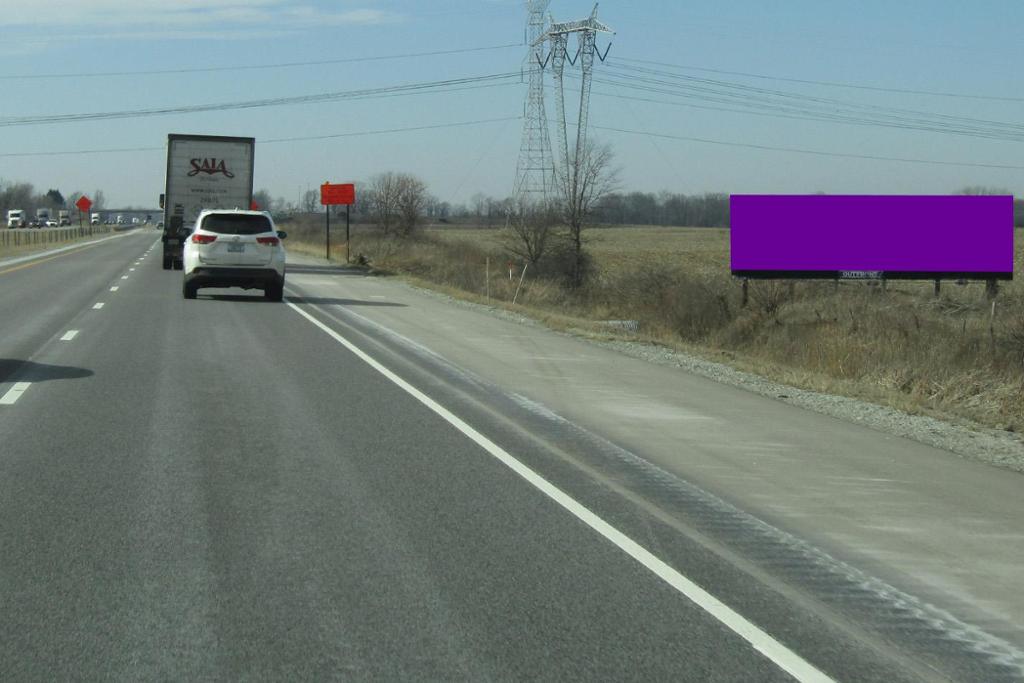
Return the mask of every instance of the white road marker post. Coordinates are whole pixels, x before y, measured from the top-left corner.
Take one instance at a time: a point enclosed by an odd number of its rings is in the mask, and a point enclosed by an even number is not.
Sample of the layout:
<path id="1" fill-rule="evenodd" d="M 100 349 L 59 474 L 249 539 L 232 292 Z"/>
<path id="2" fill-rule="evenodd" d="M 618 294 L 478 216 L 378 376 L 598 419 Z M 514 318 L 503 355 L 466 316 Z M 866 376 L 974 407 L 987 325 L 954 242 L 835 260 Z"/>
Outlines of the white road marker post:
<path id="1" fill-rule="evenodd" d="M 528 264 L 524 264 L 524 265 L 520 280 L 513 298 L 513 306 L 516 302 L 525 277 L 526 269 L 527 271 Z"/>

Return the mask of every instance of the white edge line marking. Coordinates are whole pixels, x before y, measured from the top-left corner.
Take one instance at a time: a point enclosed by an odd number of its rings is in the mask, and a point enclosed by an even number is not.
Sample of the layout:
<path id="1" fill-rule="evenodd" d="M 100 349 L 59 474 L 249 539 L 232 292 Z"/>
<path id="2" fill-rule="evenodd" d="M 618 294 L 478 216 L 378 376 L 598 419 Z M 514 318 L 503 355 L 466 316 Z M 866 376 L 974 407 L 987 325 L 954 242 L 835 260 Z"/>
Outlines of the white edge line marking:
<path id="1" fill-rule="evenodd" d="M 18 382 L 13 385 L 11 389 L 0 398 L 0 405 L 13 405 L 29 387 L 32 384 L 29 382 Z"/>
<path id="2" fill-rule="evenodd" d="M 105 304 L 103 302 L 99 302 L 95 304 L 94 304 L 93 308 L 94 310 L 98 310 L 103 308 Z"/>
<path id="3" fill-rule="evenodd" d="M 119 289 L 119 287 L 117 286 L 112 286 L 110 289 L 111 292 L 117 292 Z"/>
<path id="4" fill-rule="evenodd" d="M 70 341 L 74 339 L 78 334 L 78 330 L 70 330 L 64 334 L 60 339 L 62 341 Z"/>
<path id="5" fill-rule="evenodd" d="M 609 541 L 749 643 L 755 649 L 797 680 L 818 683 L 834 683 L 832 679 L 741 615 L 733 610 L 706 591 L 525 465 L 431 398 L 402 379 L 338 333 L 293 303 L 287 302 L 289 306 L 359 358 L 445 420 L 486 451 L 552 500 Z"/>

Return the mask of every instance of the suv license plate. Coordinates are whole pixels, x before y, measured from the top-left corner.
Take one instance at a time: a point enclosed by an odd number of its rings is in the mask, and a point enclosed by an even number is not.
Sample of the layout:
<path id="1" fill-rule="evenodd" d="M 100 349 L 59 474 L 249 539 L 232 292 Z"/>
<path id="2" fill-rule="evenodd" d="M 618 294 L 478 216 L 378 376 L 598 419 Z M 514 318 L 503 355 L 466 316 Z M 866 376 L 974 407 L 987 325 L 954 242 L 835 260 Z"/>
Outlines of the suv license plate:
<path id="1" fill-rule="evenodd" d="M 245 244 L 229 244 L 226 251 L 235 253 L 244 252 L 245 248 Z"/>

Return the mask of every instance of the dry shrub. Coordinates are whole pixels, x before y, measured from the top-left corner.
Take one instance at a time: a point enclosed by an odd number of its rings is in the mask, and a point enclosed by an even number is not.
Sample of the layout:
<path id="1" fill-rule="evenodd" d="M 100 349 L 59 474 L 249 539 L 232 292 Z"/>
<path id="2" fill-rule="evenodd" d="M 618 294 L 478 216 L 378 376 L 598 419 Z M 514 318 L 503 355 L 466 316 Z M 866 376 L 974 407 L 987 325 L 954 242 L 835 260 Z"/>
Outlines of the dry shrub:
<path id="1" fill-rule="evenodd" d="M 703 340 L 712 332 L 725 326 L 731 322 L 739 303 L 734 285 L 726 278 L 704 278 L 692 276 L 677 267 L 661 264 L 654 264 L 647 268 L 628 272 L 619 272 L 612 276 L 600 278 L 592 284 L 590 293 L 592 304 L 603 303 L 609 312 L 608 317 L 640 320 L 642 328 L 667 332 L 689 341 Z"/>
<path id="2" fill-rule="evenodd" d="M 750 302 L 764 313 L 770 316 L 775 316 L 781 306 L 791 298 L 790 293 L 793 284 L 778 280 L 755 280 L 750 282 L 748 287 Z"/>

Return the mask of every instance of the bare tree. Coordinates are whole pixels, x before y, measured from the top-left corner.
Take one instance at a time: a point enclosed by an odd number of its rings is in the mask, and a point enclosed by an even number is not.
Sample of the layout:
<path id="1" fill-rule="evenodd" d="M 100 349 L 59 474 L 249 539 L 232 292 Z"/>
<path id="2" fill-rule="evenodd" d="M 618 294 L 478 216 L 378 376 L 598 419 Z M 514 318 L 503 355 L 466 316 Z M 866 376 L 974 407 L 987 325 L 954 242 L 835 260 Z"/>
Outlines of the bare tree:
<path id="1" fill-rule="evenodd" d="M 392 172 L 375 175 L 370 181 L 366 194 L 370 216 L 384 234 L 388 236 L 397 223 L 398 199 L 397 178 L 396 174 Z"/>
<path id="2" fill-rule="evenodd" d="M 418 226 L 426 205 L 428 196 L 426 186 L 419 178 L 409 174 L 397 174 L 397 206 L 399 218 L 399 231 L 404 236 L 411 235 Z"/>
<path id="3" fill-rule="evenodd" d="M 503 237 L 504 246 L 510 253 L 525 260 L 532 266 L 536 266 L 548 251 L 554 241 L 558 217 L 555 207 L 550 203 L 545 202 L 530 204 L 523 201 L 514 210 L 509 212 L 507 228 Z"/>
<path id="4" fill-rule="evenodd" d="M 558 209 L 563 223 L 568 231 L 568 238 L 573 256 L 569 276 L 571 286 L 575 288 L 583 285 L 585 257 L 583 249 L 582 232 L 588 226 L 590 217 L 597 204 L 606 196 L 615 190 L 618 184 L 618 171 L 612 167 L 613 153 L 608 145 L 598 145 L 588 142 L 579 156 L 579 163 L 577 169 L 569 169 L 564 178 Z"/>
<path id="5" fill-rule="evenodd" d="M 369 215 L 385 235 L 395 234 L 407 236 L 413 233 L 419 225 L 428 201 L 426 185 L 419 179 L 411 174 L 388 172 L 379 174 L 371 179 L 365 194 Z"/>
<path id="6" fill-rule="evenodd" d="M 320 200 L 319 193 L 317 190 L 310 189 L 305 192 L 302 197 L 302 210 L 306 213 L 318 213 Z"/>
<path id="7" fill-rule="evenodd" d="M 0 210 L 5 214 L 8 209 L 20 209 L 31 212 L 35 207 L 33 199 L 35 195 L 34 187 L 28 183 L 16 183 L 0 182 Z"/>
<path id="8" fill-rule="evenodd" d="M 483 221 L 488 213 L 491 198 L 479 191 L 470 198 L 470 205 L 478 221 Z"/>

